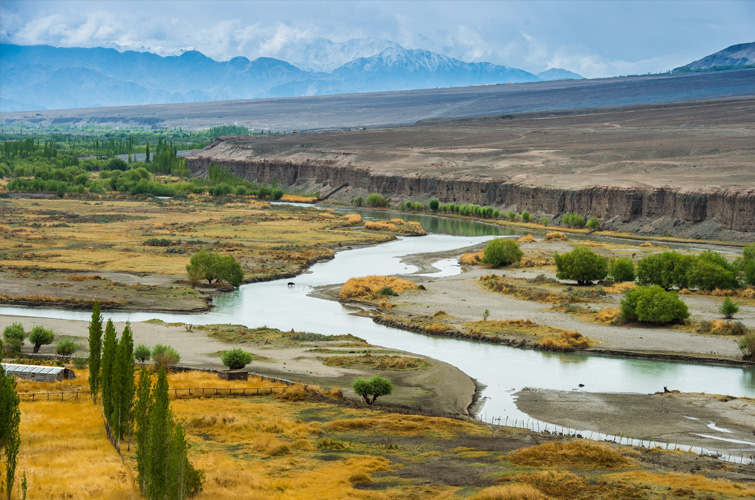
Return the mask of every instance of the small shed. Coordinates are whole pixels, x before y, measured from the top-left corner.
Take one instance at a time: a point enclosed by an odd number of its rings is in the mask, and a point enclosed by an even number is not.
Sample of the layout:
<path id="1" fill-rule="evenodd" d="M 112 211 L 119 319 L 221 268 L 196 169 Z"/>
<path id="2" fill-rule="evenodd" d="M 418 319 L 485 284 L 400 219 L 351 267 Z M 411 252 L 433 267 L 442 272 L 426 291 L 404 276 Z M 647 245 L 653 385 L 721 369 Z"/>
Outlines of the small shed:
<path id="1" fill-rule="evenodd" d="M 3 363 L 2 366 L 6 374 L 18 378 L 46 382 L 53 382 L 68 379 L 75 379 L 75 373 L 71 370 L 63 367 L 9 364 Z"/>

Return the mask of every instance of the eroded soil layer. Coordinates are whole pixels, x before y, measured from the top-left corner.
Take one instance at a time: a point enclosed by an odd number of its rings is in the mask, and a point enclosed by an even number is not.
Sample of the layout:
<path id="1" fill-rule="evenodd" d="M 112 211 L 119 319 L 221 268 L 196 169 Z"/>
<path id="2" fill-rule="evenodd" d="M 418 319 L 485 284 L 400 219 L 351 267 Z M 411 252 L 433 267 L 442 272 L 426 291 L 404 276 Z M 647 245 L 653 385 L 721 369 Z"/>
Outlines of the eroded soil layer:
<path id="1" fill-rule="evenodd" d="M 436 197 L 443 203 L 472 203 L 556 217 L 568 211 L 600 217 L 604 228 L 651 234 L 670 234 L 708 239 L 751 239 L 755 226 L 755 97 L 563 112 L 500 116 L 419 122 L 414 126 L 352 131 L 224 138 L 186 157 L 195 175 L 205 175 L 211 164 L 222 164 L 238 175 L 251 180 L 275 181 L 307 190 L 320 190 L 322 197 L 341 187 L 332 197 L 344 201 L 376 191 L 391 198 L 394 204 L 408 199 L 425 202 Z"/>

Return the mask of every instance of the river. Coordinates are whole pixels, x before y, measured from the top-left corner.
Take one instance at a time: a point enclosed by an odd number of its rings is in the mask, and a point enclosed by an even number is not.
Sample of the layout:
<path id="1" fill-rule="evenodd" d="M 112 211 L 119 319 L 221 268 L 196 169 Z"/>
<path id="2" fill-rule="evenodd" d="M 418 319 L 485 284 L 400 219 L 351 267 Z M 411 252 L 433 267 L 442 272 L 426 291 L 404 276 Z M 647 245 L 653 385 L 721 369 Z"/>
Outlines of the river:
<path id="1" fill-rule="evenodd" d="M 212 312 L 197 315 L 132 312 L 108 312 L 107 316 L 116 321 L 142 321 L 155 317 L 168 322 L 183 322 L 197 324 L 228 323 L 243 324 L 249 327 L 267 326 L 287 330 L 293 329 L 328 334 L 354 334 L 373 344 L 425 355 L 454 365 L 484 385 L 481 415 L 505 418 L 527 418 L 516 406 L 512 395 L 524 387 L 601 392 L 651 393 L 662 390 L 664 385 L 685 392 L 700 392 L 755 397 L 755 369 L 639 359 L 613 358 L 575 353 L 551 353 L 518 349 L 505 346 L 427 336 L 377 325 L 368 318 L 353 315 L 354 308 L 309 296 L 315 287 L 341 283 L 354 276 L 408 274 L 418 271 L 415 267 L 401 262 L 402 257 L 413 253 L 444 251 L 480 243 L 497 236 L 513 236 L 513 230 L 495 225 L 421 215 L 399 214 L 403 218 L 419 221 L 429 234 L 423 237 L 409 237 L 375 246 L 342 251 L 331 261 L 316 264 L 307 272 L 296 278 L 244 285 L 237 291 L 217 297 Z M 6 314 L 88 320 L 91 314 L 81 311 L 0 307 L 0 313 Z M 443 274 L 458 273 L 459 269 L 452 259 L 439 262 Z M 364 218 L 394 218 L 397 213 L 364 211 Z M 288 281 L 295 281 L 296 287 L 287 286 Z"/>

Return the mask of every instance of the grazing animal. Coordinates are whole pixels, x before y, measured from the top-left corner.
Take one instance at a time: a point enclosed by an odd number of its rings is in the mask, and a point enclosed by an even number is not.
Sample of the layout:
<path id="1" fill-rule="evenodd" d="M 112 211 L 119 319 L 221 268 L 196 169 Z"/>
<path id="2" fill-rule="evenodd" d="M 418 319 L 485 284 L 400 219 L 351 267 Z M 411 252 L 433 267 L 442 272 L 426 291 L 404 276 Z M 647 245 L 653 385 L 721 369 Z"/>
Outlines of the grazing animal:
<path id="1" fill-rule="evenodd" d="M 577 385 L 579 386 L 577 387 L 581 387 L 580 388 L 585 386 L 585 385 L 581 383 Z"/>
<path id="2" fill-rule="evenodd" d="M 288 282 L 288 286 L 291 287 L 295 286 L 295 283 L 293 282 Z"/>

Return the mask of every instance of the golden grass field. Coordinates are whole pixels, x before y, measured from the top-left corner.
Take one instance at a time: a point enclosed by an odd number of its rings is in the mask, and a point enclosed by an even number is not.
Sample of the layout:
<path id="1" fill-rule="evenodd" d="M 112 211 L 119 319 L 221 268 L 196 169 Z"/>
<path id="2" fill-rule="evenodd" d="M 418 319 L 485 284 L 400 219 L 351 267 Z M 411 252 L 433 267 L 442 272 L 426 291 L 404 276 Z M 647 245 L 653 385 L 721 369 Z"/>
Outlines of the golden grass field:
<path id="1" fill-rule="evenodd" d="M 396 277 L 390 276 L 373 276 L 354 278 L 350 278 L 341 288 L 339 292 L 339 299 L 344 301 L 356 299 L 367 300 L 373 300 L 382 297 L 381 291 L 389 288 L 397 294 L 409 290 L 414 290 L 419 287 L 411 281 Z"/>
<path id="2" fill-rule="evenodd" d="M 492 434 L 488 426 L 463 420 L 400 414 L 339 405 L 334 401 L 299 388 L 289 396 L 229 397 L 177 399 L 171 402 L 173 414 L 185 427 L 190 445 L 190 460 L 206 472 L 206 481 L 198 499 L 333 500 L 360 499 L 568 499 L 637 498 L 641 499 L 686 498 L 753 498 L 755 486 L 707 476 L 704 468 L 695 476 L 672 470 L 696 461 L 693 455 L 633 449 L 578 440 L 538 437 L 525 431 L 504 429 Z M 26 472 L 29 486 L 28 498 L 72 499 L 111 498 L 120 499 L 137 498 L 133 449 L 122 443 L 123 461 L 107 440 L 98 407 L 85 398 L 77 401 L 22 402 L 22 442 L 18 472 Z M 195 372 L 170 375 L 170 388 L 217 386 L 221 381 L 213 374 Z M 86 371 L 80 371 L 76 380 L 55 385 L 56 389 L 86 386 Z M 22 381 L 18 387 L 24 391 L 44 389 L 38 385 Z M 225 383 L 237 387 L 258 385 L 261 381 Z"/>

